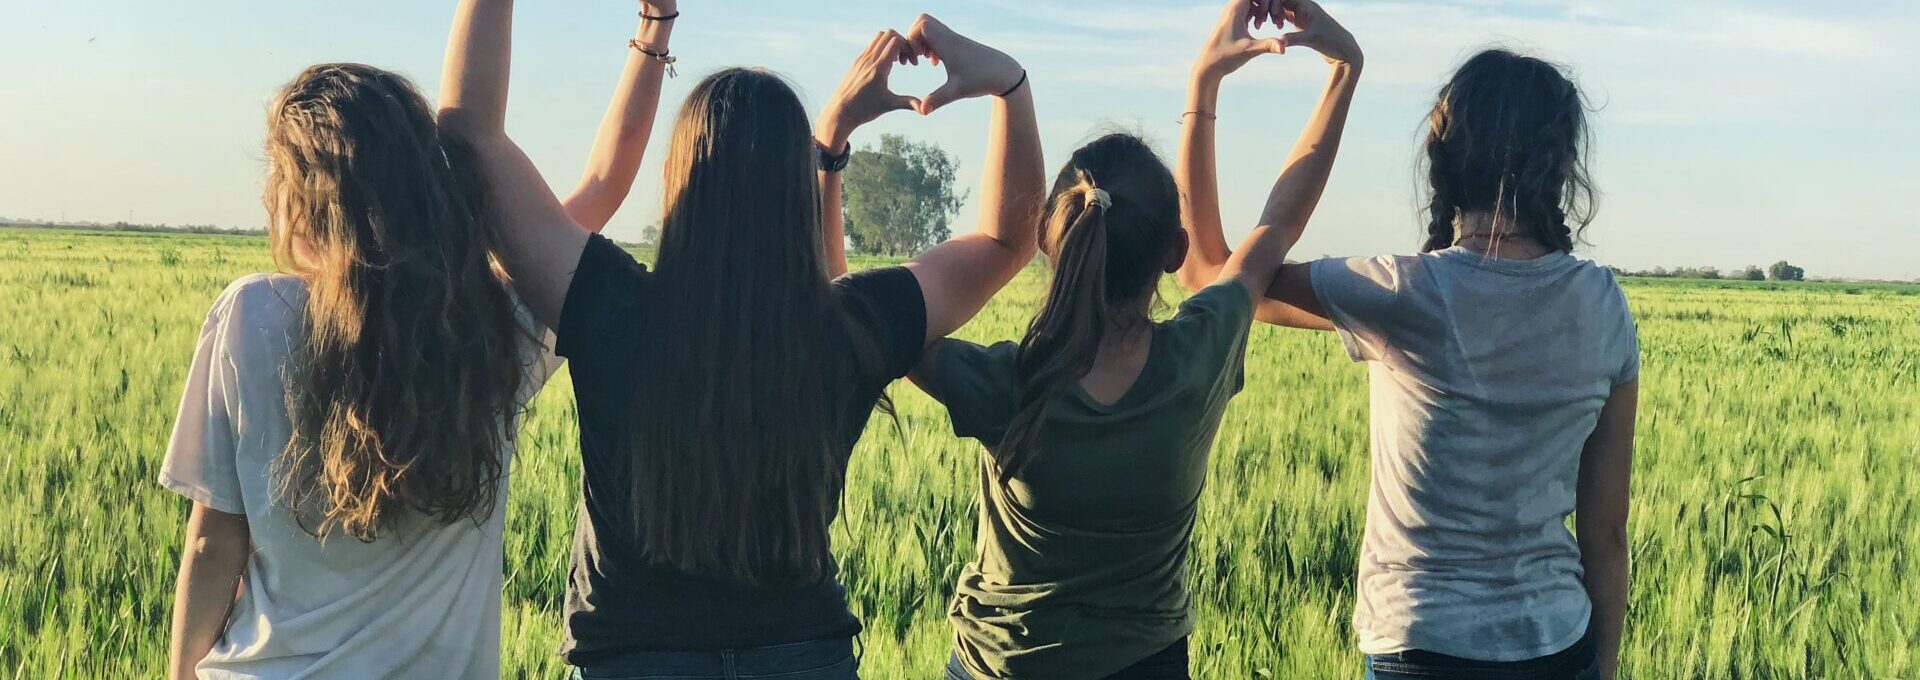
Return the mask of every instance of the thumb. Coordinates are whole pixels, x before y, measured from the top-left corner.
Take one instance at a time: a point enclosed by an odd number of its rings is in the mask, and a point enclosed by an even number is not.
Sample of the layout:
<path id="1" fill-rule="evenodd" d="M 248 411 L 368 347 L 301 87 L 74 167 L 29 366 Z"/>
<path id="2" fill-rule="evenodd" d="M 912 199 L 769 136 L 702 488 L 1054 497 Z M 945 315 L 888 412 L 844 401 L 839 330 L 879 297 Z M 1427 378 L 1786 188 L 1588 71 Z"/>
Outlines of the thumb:
<path id="1" fill-rule="evenodd" d="M 1256 42 L 1254 51 L 1262 53 L 1279 54 L 1284 54 L 1289 43 L 1284 38 L 1266 38 Z"/>
<path id="2" fill-rule="evenodd" d="M 955 80 L 950 78 L 946 83 L 919 101 L 918 112 L 923 115 L 928 115 L 947 104 L 962 98 L 959 85 Z"/>
<path id="3" fill-rule="evenodd" d="M 1284 53 L 1285 47 L 1293 46 L 1313 48 L 1316 40 L 1314 35 L 1307 31 L 1296 31 L 1284 35 L 1279 39 L 1282 43 L 1281 53 Z"/>
<path id="4" fill-rule="evenodd" d="M 889 111 L 895 110 L 910 109 L 918 110 L 921 101 L 918 98 L 906 95 L 897 95 L 892 95 L 889 104 Z"/>

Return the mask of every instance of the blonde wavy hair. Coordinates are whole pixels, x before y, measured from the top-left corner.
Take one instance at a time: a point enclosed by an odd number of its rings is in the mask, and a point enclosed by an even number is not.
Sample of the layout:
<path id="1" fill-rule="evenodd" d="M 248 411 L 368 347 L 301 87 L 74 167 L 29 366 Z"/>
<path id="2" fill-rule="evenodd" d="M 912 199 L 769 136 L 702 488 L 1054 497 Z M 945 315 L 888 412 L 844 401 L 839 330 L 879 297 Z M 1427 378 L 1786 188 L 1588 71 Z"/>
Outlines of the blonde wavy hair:
<path id="1" fill-rule="evenodd" d="M 278 267 L 304 280 L 307 291 L 302 331 L 284 372 L 292 436 L 276 465 L 276 491 L 309 533 L 321 538 L 341 534 L 370 542 L 408 515 L 425 514 L 445 523 L 485 516 L 494 510 L 523 373 L 515 352 L 521 328 L 510 293 L 492 263 L 496 236 L 482 218 L 481 195 L 465 149 L 441 134 L 425 98 L 402 76 L 357 63 L 311 66 L 280 91 L 267 116 L 265 202 L 271 217 L 270 244 Z"/>

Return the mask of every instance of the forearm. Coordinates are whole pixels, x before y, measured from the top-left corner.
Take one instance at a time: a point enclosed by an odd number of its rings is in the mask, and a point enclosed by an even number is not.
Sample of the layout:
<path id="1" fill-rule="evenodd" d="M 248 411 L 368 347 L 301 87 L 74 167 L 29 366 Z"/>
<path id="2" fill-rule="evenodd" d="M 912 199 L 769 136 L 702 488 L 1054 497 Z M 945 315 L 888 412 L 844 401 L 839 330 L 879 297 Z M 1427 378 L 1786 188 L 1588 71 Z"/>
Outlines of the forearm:
<path id="1" fill-rule="evenodd" d="M 822 209 L 821 225 L 822 250 L 830 277 L 839 277 L 848 271 L 845 247 L 844 218 L 844 194 L 842 173 L 821 171 L 817 175 Z M 837 112 L 829 111 L 823 114 L 816 128 L 815 141 L 823 148 L 835 151 L 846 150 L 850 144 L 851 129 L 843 123 Z"/>
<path id="2" fill-rule="evenodd" d="M 1026 83 L 1006 96 L 995 99 L 980 200 L 983 207 L 977 233 L 994 241 L 1010 252 L 1010 269 L 1004 274 L 1009 278 L 1028 262 L 1037 250 L 1037 233 L 1045 199 L 1045 182 L 1041 147 L 1031 83 Z"/>
<path id="3" fill-rule="evenodd" d="M 1278 241 L 1275 257 L 1283 258 L 1301 236 L 1325 189 L 1339 149 L 1352 98 L 1362 69 L 1356 64 L 1338 63 L 1333 66 L 1319 104 L 1295 145 L 1270 193 L 1259 223 L 1274 227 L 1273 237 Z"/>
<path id="4" fill-rule="evenodd" d="M 612 99 L 599 127 L 588 163 L 578 186 L 564 204 L 570 216 L 583 227 L 594 232 L 600 232 L 627 198 L 637 175 L 655 123 L 667 66 L 664 62 L 629 46 L 624 68 Z M 657 53 L 667 54 L 675 21 L 642 20 L 633 38 L 638 44 Z"/>
<path id="5" fill-rule="evenodd" d="M 1609 540 L 1605 548 L 1582 545 L 1582 560 L 1585 573 L 1584 582 L 1593 607 L 1589 626 L 1599 659 L 1603 678 L 1616 678 L 1629 591 L 1630 558 L 1623 538 L 1616 541 Z"/>
<path id="6" fill-rule="evenodd" d="M 248 547 L 245 532 L 222 531 L 205 519 L 203 514 L 212 511 L 196 508 L 195 515 L 190 518 L 177 581 L 170 647 L 170 678 L 195 678 L 195 667 L 210 651 L 222 634 L 237 591 L 237 584 L 244 571 Z"/>
<path id="7" fill-rule="evenodd" d="M 1187 97 L 1175 172 L 1181 192 L 1183 226 L 1189 238 L 1189 249 L 1177 276 L 1181 284 L 1190 290 L 1197 290 L 1214 282 L 1231 253 L 1224 236 L 1219 204 L 1215 134 L 1219 78 L 1197 72 L 1192 79 Z"/>
<path id="8" fill-rule="evenodd" d="M 505 116 L 511 56 L 510 45 L 513 0 L 462 0 L 456 11 L 445 54 L 441 86 L 440 123 L 447 130 L 473 140 L 505 135 Z"/>

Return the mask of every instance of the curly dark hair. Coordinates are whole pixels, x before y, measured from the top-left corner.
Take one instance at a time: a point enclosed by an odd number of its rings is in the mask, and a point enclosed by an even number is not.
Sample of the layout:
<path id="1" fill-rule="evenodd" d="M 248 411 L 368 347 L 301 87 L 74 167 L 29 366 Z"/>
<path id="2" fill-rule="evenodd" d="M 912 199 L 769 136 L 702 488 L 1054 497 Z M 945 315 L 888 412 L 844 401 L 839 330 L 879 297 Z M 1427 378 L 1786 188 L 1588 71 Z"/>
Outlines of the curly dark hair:
<path id="1" fill-rule="evenodd" d="M 1491 213 L 1497 227 L 1521 233 L 1548 247 L 1570 252 L 1594 217 L 1595 191 L 1585 159 L 1590 140 L 1586 119 L 1587 103 L 1577 86 L 1557 65 L 1502 49 L 1488 49 L 1467 60 L 1442 89 L 1429 117 L 1430 129 L 1425 145 L 1425 161 L 1430 187 L 1430 217 L 1425 252 L 1447 248 L 1455 242 L 1455 219 L 1465 212 Z"/>

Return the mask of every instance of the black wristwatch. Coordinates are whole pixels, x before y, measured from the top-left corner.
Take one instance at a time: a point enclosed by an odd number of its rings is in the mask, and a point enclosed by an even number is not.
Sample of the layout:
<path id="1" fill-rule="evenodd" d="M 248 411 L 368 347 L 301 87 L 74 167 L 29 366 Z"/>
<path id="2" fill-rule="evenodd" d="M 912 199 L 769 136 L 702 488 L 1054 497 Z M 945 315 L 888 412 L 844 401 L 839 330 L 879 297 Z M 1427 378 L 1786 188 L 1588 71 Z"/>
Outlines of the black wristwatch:
<path id="1" fill-rule="evenodd" d="M 837 153 L 833 151 L 816 141 L 816 147 L 818 152 L 820 169 L 825 172 L 836 173 L 843 171 L 849 163 L 852 155 L 852 146 L 850 142 L 847 143 L 845 149 Z"/>

